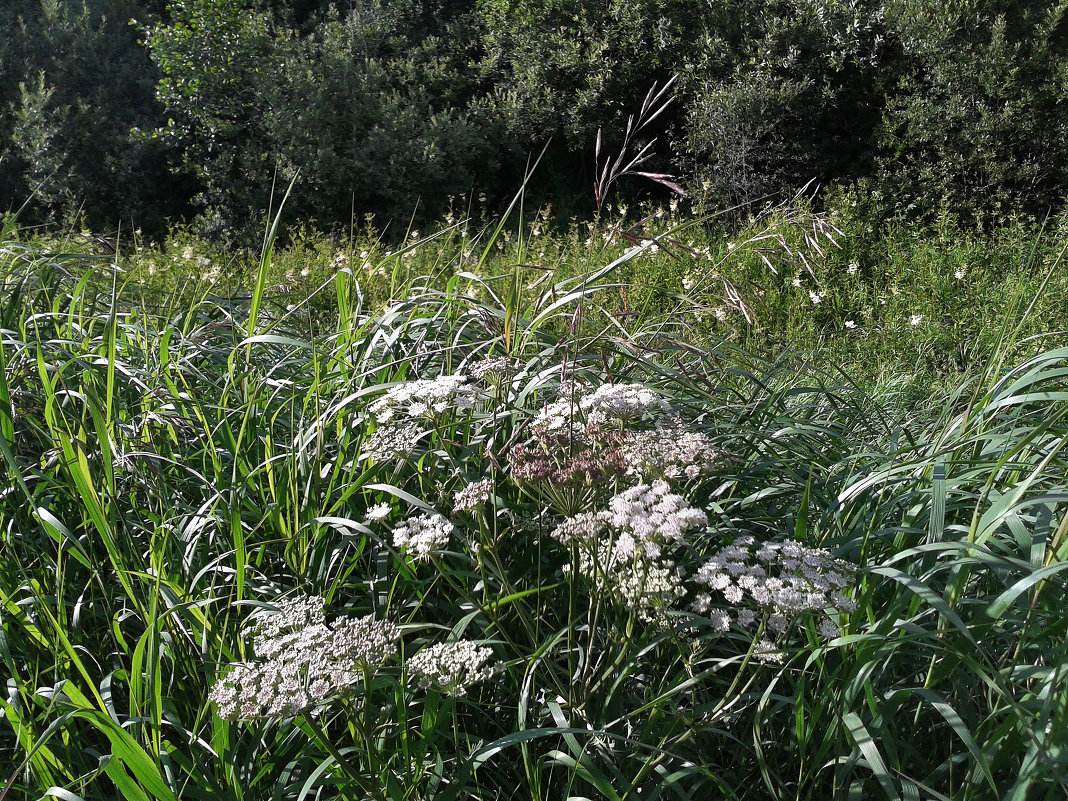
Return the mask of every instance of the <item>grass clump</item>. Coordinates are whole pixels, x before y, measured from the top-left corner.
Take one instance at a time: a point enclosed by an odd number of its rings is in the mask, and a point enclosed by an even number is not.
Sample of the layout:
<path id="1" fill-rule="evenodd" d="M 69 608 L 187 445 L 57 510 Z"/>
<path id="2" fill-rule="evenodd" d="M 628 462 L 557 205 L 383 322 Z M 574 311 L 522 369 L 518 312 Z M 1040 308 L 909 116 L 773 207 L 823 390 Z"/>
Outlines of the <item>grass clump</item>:
<path id="1" fill-rule="evenodd" d="M 1055 798 L 1068 781 L 1058 739 L 1066 722 L 1064 617 L 1068 349 L 1052 347 L 1010 363 L 1009 338 L 932 413 L 866 390 L 793 357 L 753 355 L 743 336 L 713 324 L 694 332 L 673 305 L 620 314 L 623 271 L 646 269 L 651 244 L 611 244 L 579 270 L 555 269 L 531 288 L 519 268 L 491 277 L 502 227 L 470 240 L 476 271 L 443 256 L 461 228 L 412 249 L 411 269 L 432 264 L 427 281 L 407 277 L 403 248 L 376 290 L 355 269 L 337 269 L 315 289 L 331 313 L 305 317 L 269 297 L 275 263 L 267 247 L 243 296 L 183 288 L 151 308 L 115 268 L 5 237 L 2 279 L 7 290 L 0 347 L 0 425 L 5 493 L 0 498 L 0 599 L 6 726 L 0 747 L 13 766 L 5 791 L 95 798 L 233 798 L 520 799 L 577 798 Z"/>

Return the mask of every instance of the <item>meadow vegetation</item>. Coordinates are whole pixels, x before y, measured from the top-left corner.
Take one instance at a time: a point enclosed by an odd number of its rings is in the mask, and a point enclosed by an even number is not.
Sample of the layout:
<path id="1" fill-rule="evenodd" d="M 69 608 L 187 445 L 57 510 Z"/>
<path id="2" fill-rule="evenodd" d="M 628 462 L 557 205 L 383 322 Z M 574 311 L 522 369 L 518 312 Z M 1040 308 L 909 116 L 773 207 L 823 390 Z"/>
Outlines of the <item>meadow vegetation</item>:
<path id="1" fill-rule="evenodd" d="M 1 796 L 75 799 L 593 799 L 1060 798 L 1068 788 L 1068 624 L 1063 614 L 1068 548 L 1068 356 L 1063 223 L 1012 222 L 970 235 L 956 226 L 872 227 L 844 197 L 833 214 L 796 199 L 728 224 L 688 206 L 608 208 L 592 223 L 524 209 L 521 194 L 501 220 L 472 203 L 435 228 L 385 239 L 369 225 L 343 238 L 292 229 L 282 246 L 269 231 L 260 253 L 226 249 L 178 230 L 161 246 L 130 240 L 102 258 L 97 243 L 40 236 L 9 222 L 0 238 L 0 473 L 0 657 L 4 679 Z"/>

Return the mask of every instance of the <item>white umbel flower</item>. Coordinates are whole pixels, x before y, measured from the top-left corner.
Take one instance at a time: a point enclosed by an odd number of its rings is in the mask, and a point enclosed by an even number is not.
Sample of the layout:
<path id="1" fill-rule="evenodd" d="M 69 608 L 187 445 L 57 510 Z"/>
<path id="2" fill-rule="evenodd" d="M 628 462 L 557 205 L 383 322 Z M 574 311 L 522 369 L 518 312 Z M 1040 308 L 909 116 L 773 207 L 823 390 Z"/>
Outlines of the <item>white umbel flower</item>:
<path id="1" fill-rule="evenodd" d="M 253 646 L 259 660 L 253 663 L 235 665 L 212 689 L 209 699 L 217 704 L 219 717 L 231 720 L 294 716 L 312 710 L 345 693 L 362 680 L 365 672 L 373 672 L 396 652 L 401 631 L 393 623 L 368 616 L 360 619 L 336 621 L 332 627 L 325 624 L 322 611 L 323 598 L 304 597 L 279 601 L 276 613 L 260 618 L 252 628 Z"/>
<path id="2" fill-rule="evenodd" d="M 481 479 L 468 485 L 462 490 L 456 493 L 454 497 L 454 511 L 470 511 L 475 509 L 491 498 L 493 487 L 492 479 Z"/>
<path id="3" fill-rule="evenodd" d="M 453 524 L 440 514 L 435 513 L 407 519 L 393 530 L 393 543 L 396 548 L 403 549 L 410 555 L 417 559 L 428 559 L 438 551 L 446 547 L 455 528 Z"/>
<path id="4" fill-rule="evenodd" d="M 380 423 L 388 422 L 397 415 L 413 418 L 436 418 L 448 412 L 465 411 L 473 408 L 477 393 L 473 388 L 467 385 L 467 377 L 462 375 L 449 375 L 431 379 L 424 379 L 405 382 L 388 390 L 385 396 L 371 404 L 370 409 Z"/>
<path id="5" fill-rule="evenodd" d="M 423 688 L 434 687 L 454 697 L 466 695 L 468 688 L 490 678 L 497 672 L 498 668 L 487 664 L 492 656 L 492 651 L 489 647 L 477 645 L 470 641 L 462 640 L 457 642 L 436 644 L 425 648 L 406 661 L 407 674 Z"/>

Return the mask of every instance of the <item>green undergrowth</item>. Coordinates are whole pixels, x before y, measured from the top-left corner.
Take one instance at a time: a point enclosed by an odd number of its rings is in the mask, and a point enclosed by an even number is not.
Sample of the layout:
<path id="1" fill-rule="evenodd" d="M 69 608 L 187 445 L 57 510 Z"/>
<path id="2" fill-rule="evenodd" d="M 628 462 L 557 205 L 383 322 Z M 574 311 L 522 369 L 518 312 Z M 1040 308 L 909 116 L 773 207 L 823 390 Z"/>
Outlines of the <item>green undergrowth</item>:
<path id="1" fill-rule="evenodd" d="M 936 296 L 881 288 L 947 276 L 936 238 L 889 263 L 918 271 L 891 276 L 805 210 L 776 210 L 724 241 L 669 216 L 586 242 L 576 225 L 543 243 L 500 228 L 407 238 L 408 250 L 365 241 L 340 250 L 321 238 L 234 262 L 199 282 L 177 264 L 156 250 L 100 260 L 32 242 L 8 228 L 0 246 L 0 623 L 2 790 L 13 797 L 101 799 L 593 799 L 1058 798 L 1068 786 L 1065 589 L 1068 548 L 1068 350 L 1053 340 L 1026 339 L 1057 316 L 1055 247 L 1034 235 L 1005 242 L 1004 253 L 1031 242 L 1027 287 L 1010 291 L 1012 314 L 988 316 L 951 389 L 894 391 L 893 366 L 921 354 L 940 324 Z M 876 297 L 868 337 L 887 343 L 865 373 L 880 392 L 849 376 L 856 363 L 832 364 L 867 328 L 836 332 L 839 298 Z M 999 260 L 988 281 L 973 261 L 964 264 L 986 288 L 1010 283 Z M 222 263 L 190 243 L 181 260 L 211 270 Z M 538 263 L 548 243 L 572 247 L 551 272 Z M 770 351 L 755 345 L 804 328 L 811 336 Z M 801 276 L 805 315 L 767 311 L 795 301 Z M 298 291 L 278 293 L 279 274 L 308 280 Z M 806 285 L 827 295 L 812 305 Z"/>
<path id="2" fill-rule="evenodd" d="M 842 369 L 867 390 L 891 389 L 919 403 L 932 385 L 949 392 L 969 370 L 980 369 L 999 345 L 1005 320 L 1024 320 L 1012 342 L 1020 358 L 1062 343 L 1068 324 L 1068 271 L 1063 269 L 1064 221 L 1009 220 L 991 231 L 964 231 L 946 219 L 926 227 L 875 226 L 843 200 L 817 215 L 800 199 L 768 207 L 734 222 L 685 214 L 677 206 L 607 207 L 603 217 L 591 222 L 557 219 L 550 208 L 523 210 L 520 197 L 501 222 L 478 210 L 474 217 L 452 213 L 434 230 L 379 231 L 370 218 L 344 238 L 290 225 L 285 244 L 274 249 L 264 284 L 263 305 L 274 317 L 288 316 L 310 334 L 332 328 L 339 315 L 332 282 L 337 274 L 352 274 L 368 309 L 380 309 L 407 296 L 413 286 L 521 305 L 535 303 L 565 280 L 577 281 L 617 261 L 604 290 L 589 301 L 629 327 L 667 318 L 685 322 L 686 340 L 696 344 L 723 339 L 768 355 L 792 353 L 825 369 Z M 164 243 L 150 246 L 135 238 L 109 243 L 117 252 L 105 260 L 118 265 L 125 298 L 142 309 L 156 311 L 210 297 L 226 305 L 249 295 L 259 274 L 259 254 L 223 248 L 177 230 Z M 101 240 L 67 237 L 43 242 L 49 251 L 99 256 Z"/>

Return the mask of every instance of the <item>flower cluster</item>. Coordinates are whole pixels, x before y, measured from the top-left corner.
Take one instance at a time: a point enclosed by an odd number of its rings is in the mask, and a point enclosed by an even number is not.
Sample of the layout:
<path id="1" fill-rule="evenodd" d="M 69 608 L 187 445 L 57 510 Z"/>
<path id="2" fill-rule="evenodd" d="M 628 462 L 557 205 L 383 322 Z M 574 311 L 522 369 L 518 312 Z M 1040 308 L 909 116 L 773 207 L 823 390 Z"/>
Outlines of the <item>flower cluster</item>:
<path id="1" fill-rule="evenodd" d="M 624 557 L 609 541 L 603 541 L 589 547 L 579 546 L 576 572 L 591 583 L 599 594 L 622 606 L 636 611 L 641 621 L 663 627 L 667 622 L 667 613 L 686 594 L 683 571 L 666 559 L 645 556 L 641 551 Z"/>
<path id="2" fill-rule="evenodd" d="M 640 485 L 627 489 L 610 500 L 606 519 L 610 526 L 620 531 L 615 543 L 616 551 L 623 556 L 630 556 L 638 548 L 647 556 L 653 558 L 658 556 L 663 545 L 684 542 L 684 536 L 688 531 L 706 526 L 708 521 L 704 512 L 690 505 L 682 496 L 671 493 L 669 485 L 663 480 L 656 480 L 650 485 Z"/>
<path id="3" fill-rule="evenodd" d="M 499 668 L 486 664 L 492 656 L 492 650 L 485 646 L 478 646 L 469 640 L 450 643 L 441 643 L 424 648 L 405 662 L 407 672 L 423 688 L 435 687 L 454 697 L 465 695 L 468 688 L 493 676 Z"/>
<path id="4" fill-rule="evenodd" d="M 518 444 L 508 451 L 508 458 L 512 478 L 516 481 L 526 483 L 546 482 L 558 487 L 571 487 L 596 484 L 623 474 L 627 466 L 622 453 L 615 443 L 618 438 L 615 434 L 600 442 L 584 440 L 568 444 L 566 434 L 559 438 L 543 437 L 540 444 Z"/>
<path id="5" fill-rule="evenodd" d="M 602 424 L 611 420 L 627 422 L 643 418 L 647 415 L 658 415 L 670 413 L 670 404 L 650 389 L 641 384 L 603 384 L 592 393 L 580 399 L 579 406 L 585 412 L 588 424 Z"/>
<path id="6" fill-rule="evenodd" d="M 447 546 L 455 526 L 440 514 L 434 513 L 408 519 L 393 529 L 393 543 L 395 548 L 402 549 L 417 559 L 428 559 L 439 550 Z"/>
<path id="7" fill-rule="evenodd" d="M 643 478 L 694 479 L 710 474 L 717 466 L 720 460 L 720 454 L 712 445 L 706 434 L 684 429 L 677 419 L 667 419 L 658 423 L 655 429 L 642 431 L 628 432 L 621 445 L 621 452 L 627 464 L 627 473 Z"/>
<path id="8" fill-rule="evenodd" d="M 467 385 L 467 377 L 462 375 L 449 375 L 435 378 L 410 381 L 391 388 L 384 396 L 371 404 L 370 409 L 380 423 L 389 422 L 398 412 L 410 418 L 436 418 L 451 410 L 469 410 L 473 408 L 477 394 L 475 389 Z"/>
<path id="9" fill-rule="evenodd" d="M 468 485 L 462 490 L 456 493 L 454 497 L 454 511 L 472 511 L 491 498 L 493 487 L 492 479 L 481 479 Z"/>
<path id="10" fill-rule="evenodd" d="M 326 625 L 322 610 L 323 598 L 306 597 L 280 601 L 275 614 L 260 619 L 252 629 L 253 646 L 260 660 L 255 663 L 235 665 L 212 689 L 209 699 L 217 704 L 219 717 L 231 720 L 249 720 L 267 717 L 289 717 L 311 710 L 344 693 L 363 678 L 365 671 L 374 671 L 396 652 L 400 631 L 396 625 L 370 616 L 359 619 L 335 621 L 332 627 Z"/>
<path id="11" fill-rule="evenodd" d="M 497 356 L 485 358 L 468 365 L 465 372 L 473 379 L 489 385 L 496 385 L 509 379 L 516 374 L 518 368 L 513 360 L 507 356 Z"/>
<path id="12" fill-rule="evenodd" d="M 824 612 L 828 610 L 851 612 L 856 608 L 855 603 L 843 593 L 852 583 L 852 567 L 821 549 L 811 548 L 792 541 L 777 543 L 758 543 L 754 538 L 746 536 L 723 548 L 701 567 L 693 577 L 694 581 L 711 591 L 718 592 L 731 604 L 737 607 L 736 620 L 741 626 L 752 626 L 757 620 L 757 615 L 752 608 L 740 606 L 747 600 L 767 617 L 769 630 L 778 633 L 785 631 L 790 620 L 805 612 Z M 694 601 L 694 610 L 705 614 L 711 607 L 713 598 L 707 593 L 700 593 Z M 822 635 L 833 636 L 837 631 L 828 620 L 820 628 Z"/>
<path id="13" fill-rule="evenodd" d="M 419 440 L 426 432 L 415 423 L 408 421 L 382 424 L 369 436 L 363 446 L 360 458 L 378 461 L 388 461 L 410 454 L 417 445 Z"/>

